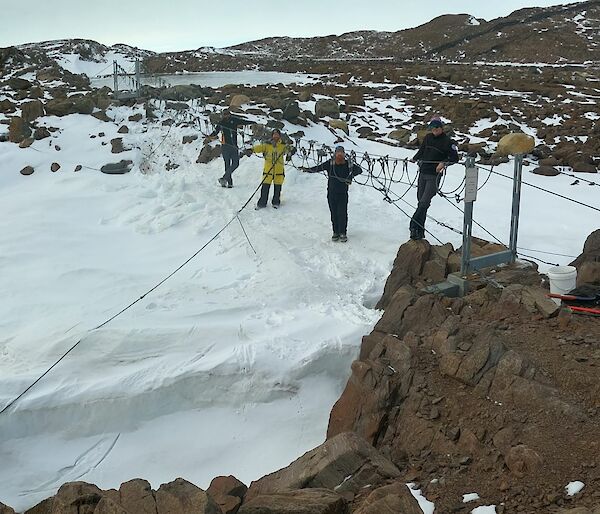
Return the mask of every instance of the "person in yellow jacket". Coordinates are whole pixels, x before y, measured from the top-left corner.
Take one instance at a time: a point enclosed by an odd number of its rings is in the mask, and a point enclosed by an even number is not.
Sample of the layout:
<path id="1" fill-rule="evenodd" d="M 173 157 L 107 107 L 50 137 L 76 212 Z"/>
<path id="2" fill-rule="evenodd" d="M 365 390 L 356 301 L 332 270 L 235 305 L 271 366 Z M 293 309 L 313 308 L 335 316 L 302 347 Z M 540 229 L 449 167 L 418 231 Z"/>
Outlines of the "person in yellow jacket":
<path id="1" fill-rule="evenodd" d="M 282 185 L 285 177 L 284 168 L 284 161 L 289 161 L 295 150 L 281 140 L 281 133 L 279 129 L 274 129 L 271 134 L 271 141 L 255 145 L 250 152 L 258 153 L 262 153 L 264 157 L 264 164 L 261 191 L 260 197 L 257 204 L 258 209 L 266 207 L 269 194 L 270 186 L 273 182 L 274 188 L 272 203 L 273 207 L 277 208 L 280 204 L 280 197 Z"/>

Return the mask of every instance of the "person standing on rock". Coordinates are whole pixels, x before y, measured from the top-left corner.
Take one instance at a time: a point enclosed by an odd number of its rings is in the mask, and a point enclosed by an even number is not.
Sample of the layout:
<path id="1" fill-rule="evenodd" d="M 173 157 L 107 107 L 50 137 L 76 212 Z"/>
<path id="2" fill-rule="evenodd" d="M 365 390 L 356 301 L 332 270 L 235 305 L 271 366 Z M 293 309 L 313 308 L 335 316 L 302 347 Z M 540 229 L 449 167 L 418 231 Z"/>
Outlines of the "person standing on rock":
<path id="1" fill-rule="evenodd" d="M 430 120 L 428 127 L 431 131 L 424 138 L 418 151 L 410 161 L 419 163 L 417 196 L 418 204 L 410 223 L 410 239 L 419 240 L 425 238 L 425 225 L 428 209 L 434 196 L 437 194 L 440 180 L 446 167 L 457 162 L 459 158 L 456 143 L 444 132 L 443 123 L 439 117 L 435 117 Z"/>
<path id="2" fill-rule="evenodd" d="M 252 153 L 261 153 L 264 158 L 264 165 L 260 197 L 257 204 L 257 209 L 266 207 L 268 200 L 269 192 L 271 184 L 275 185 L 272 200 L 272 204 L 274 208 L 279 207 L 281 191 L 285 176 L 284 165 L 284 159 L 288 162 L 295 151 L 295 149 L 281 140 L 281 133 L 279 129 L 274 129 L 271 134 L 271 141 L 264 143 L 257 144 L 253 148 L 246 151 L 249 156 Z"/>
<path id="3" fill-rule="evenodd" d="M 349 187 L 354 177 L 362 172 L 362 168 L 354 163 L 349 162 L 346 157 L 344 146 L 336 146 L 333 158 L 318 165 L 310 168 L 302 168 L 304 172 L 313 173 L 327 171 L 328 181 L 327 192 L 327 196 L 330 212 L 333 232 L 332 241 L 336 241 L 347 242 L 348 204 L 348 195 Z"/>
<path id="4" fill-rule="evenodd" d="M 221 186 L 230 188 L 233 187 L 232 174 L 239 165 L 238 133 L 237 131 L 239 126 L 249 125 L 255 122 L 253 122 L 237 116 L 232 115 L 229 109 L 225 109 L 222 113 L 222 118 L 216 125 L 214 131 L 205 139 L 209 141 L 216 137 L 221 132 L 221 147 L 225 170 L 224 175 L 217 180 Z"/>

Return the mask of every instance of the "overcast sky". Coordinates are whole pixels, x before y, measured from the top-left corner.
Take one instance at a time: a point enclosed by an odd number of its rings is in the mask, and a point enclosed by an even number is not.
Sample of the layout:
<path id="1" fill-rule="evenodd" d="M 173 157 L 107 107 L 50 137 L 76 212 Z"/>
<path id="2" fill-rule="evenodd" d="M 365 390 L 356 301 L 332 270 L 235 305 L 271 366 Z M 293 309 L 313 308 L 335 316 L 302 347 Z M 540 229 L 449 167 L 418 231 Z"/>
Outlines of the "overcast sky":
<path id="1" fill-rule="evenodd" d="M 303 0 L 294 2 L 286 0 L 222 0 L 211 2 L 189 0 L 0 0 L 0 47 L 54 39 L 75 38 L 93 39 L 105 44 L 125 43 L 155 51 L 187 50 L 205 46 L 221 47 L 271 36 L 290 36 L 295 37 L 338 34 L 355 30 L 374 30 L 395 31 L 420 25 L 442 14 L 466 13 L 488 20 L 505 15 L 522 7 L 545 6 L 572 3 L 548 0 L 515 0 L 493 1 L 471 0 Z"/>

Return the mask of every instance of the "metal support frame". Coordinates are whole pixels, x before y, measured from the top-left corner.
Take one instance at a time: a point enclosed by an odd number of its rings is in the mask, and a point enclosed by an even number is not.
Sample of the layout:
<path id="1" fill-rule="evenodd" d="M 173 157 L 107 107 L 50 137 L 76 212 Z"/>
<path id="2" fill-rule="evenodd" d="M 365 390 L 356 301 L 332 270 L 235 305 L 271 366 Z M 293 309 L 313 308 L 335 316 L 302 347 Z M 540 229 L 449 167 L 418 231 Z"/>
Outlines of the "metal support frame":
<path id="1" fill-rule="evenodd" d="M 520 209 L 520 204 L 522 180 L 523 156 L 524 155 L 520 154 L 515 156 L 515 161 L 513 185 L 513 197 L 511 223 L 511 227 L 509 247 L 512 256 L 510 262 L 515 263 L 517 256 L 517 244 Z"/>
<path id="2" fill-rule="evenodd" d="M 508 250 L 494 253 L 479 257 L 471 258 L 471 244 L 473 217 L 473 201 L 467 202 L 467 196 L 465 198 L 464 221 L 463 226 L 463 243 L 461 261 L 461 275 L 464 276 L 470 272 L 504 263 L 514 263 L 517 257 L 517 247 L 518 231 L 520 208 L 521 186 L 523 161 L 523 155 L 516 155 L 514 163 L 513 191 L 510 236 Z M 474 166 L 474 157 L 468 157 L 466 164 L 467 169 Z"/>
<path id="3" fill-rule="evenodd" d="M 140 59 L 136 59 L 135 64 L 135 79 L 136 93 L 139 97 L 139 93 L 141 85 L 141 64 L 139 60 Z"/>
<path id="4" fill-rule="evenodd" d="M 141 82 L 141 62 L 136 59 L 135 66 L 135 74 L 134 85 L 135 91 L 130 91 L 126 90 L 122 91 L 119 90 L 119 66 L 117 61 L 113 61 L 113 81 L 114 79 L 113 98 L 120 100 L 127 100 L 141 97 L 140 96 Z M 125 76 L 130 76 L 130 74 L 125 73 Z"/>
<path id="5" fill-rule="evenodd" d="M 468 199 L 465 195 L 465 201 L 463 225 L 463 239 L 461 261 L 461 273 L 464 275 L 468 273 L 470 261 L 471 249 L 471 241 L 473 217 L 473 207 L 474 199 Z M 467 158 L 465 166 L 465 173 L 467 174 L 470 170 L 475 169 L 475 158 L 471 156 Z"/>
<path id="6" fill-rule="evenodd" d="M 113 62 L 113 79 L 114 83 L 113 92 L 113 96 L 118 99 L 119 93 L 118 72 L 118 65 L 116 60 L 114 61 Z"/>

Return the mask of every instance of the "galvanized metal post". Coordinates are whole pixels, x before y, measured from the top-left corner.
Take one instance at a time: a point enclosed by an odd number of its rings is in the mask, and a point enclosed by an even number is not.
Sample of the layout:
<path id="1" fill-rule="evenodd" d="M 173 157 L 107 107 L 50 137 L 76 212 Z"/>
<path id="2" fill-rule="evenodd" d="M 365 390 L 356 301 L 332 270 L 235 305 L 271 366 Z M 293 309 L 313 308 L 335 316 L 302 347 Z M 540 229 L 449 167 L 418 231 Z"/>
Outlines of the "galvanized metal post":
<path id="1" fill-rule="evenodd" d="M 139 60 L 136 60 L 135 64 L 136 86 L 136 96 L 140 97 L 139 96 L 140 89 L 141 85 L 141 64 Z"/>
<path id="2" fill-rule="evenodd" d="M 465 202 L 463 228 L 463 239 L 461 261 L 461 275 L 466 275 L 469 271 L 469 266 L 471 254 L 471 240 L 473 217 L 473 208 L 474 198 L 465 195 Z M 465 174 L 467 175 L 471 169 L 475 169 L 475 157 L 467 157 L 465 167 Z"/>
<path id="3" fill-rule="evenodd" d="M 521 186 L 522 182 L 523 154 L 519 154 L 515 155 L 514 168 L 513 191 L 511 223 L 509 249 L 511 253 L 511 262 L 514 263 L 517 257 L 517 247 L 518 231 L 520 208 Z"/>
<path id="4" fill-rule="evenodd" d="M 113 92 L 113 96 L 117 99 L 119 95 L 118 80 L 118 66 L 117 61 L 113 61 L 113 79 L 114 83 Z"/>

